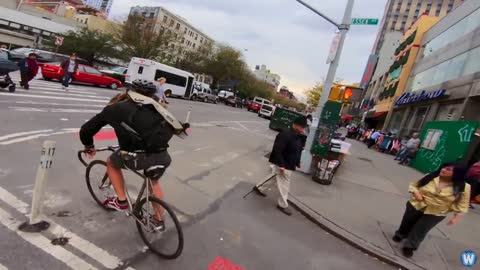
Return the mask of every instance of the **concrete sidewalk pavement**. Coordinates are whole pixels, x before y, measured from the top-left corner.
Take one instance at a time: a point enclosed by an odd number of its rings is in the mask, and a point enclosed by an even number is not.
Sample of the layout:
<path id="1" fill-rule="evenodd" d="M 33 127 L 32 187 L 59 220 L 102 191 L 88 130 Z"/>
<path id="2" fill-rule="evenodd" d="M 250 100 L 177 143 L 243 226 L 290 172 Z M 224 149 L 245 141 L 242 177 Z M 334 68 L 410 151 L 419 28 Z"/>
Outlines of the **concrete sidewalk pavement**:
<path id="1" fill-rule="evenodd" d="M 352 155 L 347 157 L 337 172 L 332 185 L 328 186 L 321 185 L 313 181 L 310 176 L 297 173 L 292 177 L 291 194 L 291 202 L 306 215 L 322 226 L 369 253 L 405 269 L 433 269 L 437 270 L 464 269 L 460 261 L 460 254 L 466 250 L 472 250 L 480 255 L 480 210 L 476 209 L 463 216 L 461 221 L 456 226 L 447 226 L 448 218 L 443 221 L 440 225 L 433 229 L 410 260 L 401 256 L 401 245 L 390 240 L 399 225 L 409 196 L 407 191 L 409 183 L 418 180 L 423 175 L 415 170 L 398 164 L 394 161 L 392 156 L 367 149 L 365 145 L 359 142 L 349 140 L 352 145 Z M 478 264 L 471 269 L 480 269 Z"/>

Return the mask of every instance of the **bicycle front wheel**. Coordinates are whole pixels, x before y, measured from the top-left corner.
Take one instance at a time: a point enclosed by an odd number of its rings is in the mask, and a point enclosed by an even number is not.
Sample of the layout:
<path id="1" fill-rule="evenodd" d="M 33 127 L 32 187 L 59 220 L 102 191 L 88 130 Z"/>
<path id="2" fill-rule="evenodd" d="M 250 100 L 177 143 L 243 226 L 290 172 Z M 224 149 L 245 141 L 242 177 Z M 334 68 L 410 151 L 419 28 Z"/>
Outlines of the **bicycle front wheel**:
<path id="1" fill-rule="evenodd" d="M 94 199 L 102 208 L 106 209 L 102 203 L 109 197 L 114 197 L 115 193 L 107 175 L 107 165 L 105 161 L 99 160 L 94 160 L 87 166 L 86 171 L 86 182 L 88 189 L 90 193 Z"/>
<path id="2" fill-rule="evenodd" d="M 136 225 L 142 239 L 152 252 L 161 257 L 167 259 L 175 259 L 183 252 L 184 238 L 182 228 L 173 210 L 163 201 L 155 197 L 151 196 L 148 199 L 144 198 L 140 201 L 139 205 L 135 206 L 133 213 L 136 218 Z"/>

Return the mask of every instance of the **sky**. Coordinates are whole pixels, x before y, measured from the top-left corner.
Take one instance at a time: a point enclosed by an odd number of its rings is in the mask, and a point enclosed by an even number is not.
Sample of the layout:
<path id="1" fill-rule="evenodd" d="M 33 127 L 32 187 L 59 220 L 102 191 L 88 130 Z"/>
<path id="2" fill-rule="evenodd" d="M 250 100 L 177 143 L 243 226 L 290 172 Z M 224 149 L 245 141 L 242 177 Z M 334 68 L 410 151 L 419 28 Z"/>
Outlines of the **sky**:
<path id="1" fill-rule="evenodd" d="M 265 64 L 271 71 L 281 76 L 281 86 L 285 85 L 292 91 L 302 96 L 305 90 L 324 80 L 328 70 L 327 58 L 330 45 L 336 31 L 336 27 L 294 0 L 156 0 L 114 0 L 111 12 L 111 17 L 118 18 L 127 16 L 131 6 L 161 6 L 177 14 L 186 19 L 197 28 L 218 42 L 227 43 L 238 49 L 242 50 L 249 66 L 254 70 L 255 65 Z M 352 26 L 347 36 L 336 76 L 349 83 L 359 83 L 378 30 L 378 26 Z M 387 0 L 356 0 L 352 17 L 357 18 L 382 18 L 385 5 Z M 337 22 L 341 21 L 347 0 L 303 0 Z"/>

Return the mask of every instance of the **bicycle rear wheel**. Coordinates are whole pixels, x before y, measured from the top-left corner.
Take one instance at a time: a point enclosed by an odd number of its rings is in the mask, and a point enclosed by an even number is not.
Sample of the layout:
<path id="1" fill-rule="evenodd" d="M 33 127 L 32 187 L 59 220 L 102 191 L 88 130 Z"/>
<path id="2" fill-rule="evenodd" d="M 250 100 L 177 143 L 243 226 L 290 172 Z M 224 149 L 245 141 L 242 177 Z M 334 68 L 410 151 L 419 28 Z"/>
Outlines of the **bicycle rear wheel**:
<path id="1" fill-rule="evenodd" d="M 182 228 L 173 210 L 164 202 L 156 197 L 150 196 L 147 204 L 147 199 L 143 198 L 135 208 L 133 213 L 136 218 L 136 225 L 142 239 L 152 252 L 161 257 L 167 259 L 175 259 L 183 252 L 184 238 Z M 162 209 L 162 219 L 164 223 L 164 229 L 159 229 L 157 218 L 155 216 L 155 211 L 153 205 L 159 208 L 157 209 Z"/>
<path id="2" fill-rule="evenodd" d="M 105 161 L 101 160 L 94 160 L 87 166 L 86 171 L 86 181 L 88 189 L 90 193 L 94 199 L 102 208 L 106 209 L 103 204 L 104 200 L 108 197 L 114 197 L 115 193 L 111 184 L 108 178 L 107 171 L 107 165 Z"/>

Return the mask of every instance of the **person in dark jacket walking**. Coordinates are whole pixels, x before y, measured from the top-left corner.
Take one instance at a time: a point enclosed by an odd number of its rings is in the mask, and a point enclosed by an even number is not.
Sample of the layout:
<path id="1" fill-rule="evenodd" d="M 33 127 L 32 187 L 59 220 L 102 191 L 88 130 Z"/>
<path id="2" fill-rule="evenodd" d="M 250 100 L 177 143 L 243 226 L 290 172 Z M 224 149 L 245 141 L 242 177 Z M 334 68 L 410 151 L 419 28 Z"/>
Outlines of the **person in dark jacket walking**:
<path id="1" fill-rule="evenodd" d="M 37 75 L 38 69 L 38 64 L 36 60 L 37 56 L 35 53 L 30 53 L 27 58 L 24 59 L 19 62 L 18 65 L 20 69 L 20 73 L 21 77 L 20 85 L 24 87 L 24 89 L 29 90 L 29 81 L 30 81 Z"/>
<path id="2" fill-rule="evenodd" d="M 276 179 L 276 184 L 280 194 L 277 204 L 277 208 L 287 215 L 291 215 L 292 214 L 288 206 L 288 196 L 292 172 L 296 170 L 296 168 L 300 168 L 300 162 L 301 154 L 305 144 L 305 137 L 303 134 L 307 125 L 307 118 L 302 116 L 298 118 L 294 121 L 291 129 L 281 131 L 276 137 L 272 150 L 269 161 L 272 165 L 272 174 L 274 174 Z M 255 193 L 261 196 L 267 196 L 264 192 L 273 182 L 270 181 L 262 185 L 262 183 L 257 184 L 253 189 Z"/>
<path id="3" fill-rule="evenodd" d="M 73 79 L 73 75 L 78 72 L 78 63 L 76 54 L 72 54 L 69 59 L 66 60 L 62 62 L 61 67 L 64 72 L 64 75 L 62 81 L 63 89 L 67 90 L 69 86 L 69 81 Z M 61 70 L 58 71 L 61 72 Z"/>

